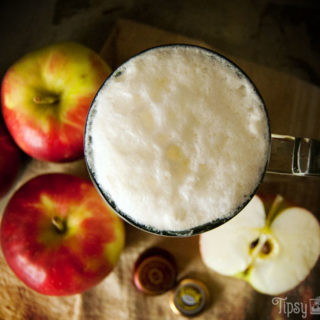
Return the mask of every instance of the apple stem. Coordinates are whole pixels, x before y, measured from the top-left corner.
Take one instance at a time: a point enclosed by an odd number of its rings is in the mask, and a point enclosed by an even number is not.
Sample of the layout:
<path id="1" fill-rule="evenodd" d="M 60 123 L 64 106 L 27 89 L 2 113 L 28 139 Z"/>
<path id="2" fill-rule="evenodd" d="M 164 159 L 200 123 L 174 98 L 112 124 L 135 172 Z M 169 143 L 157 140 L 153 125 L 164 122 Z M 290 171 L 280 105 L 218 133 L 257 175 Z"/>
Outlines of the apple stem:
<path id="1" fill-rule="evenodd" d="M 66 224 L 64 220 L 61 217 L 55 216 L 52 219 L 52 223 L 54 226 L 57 232 L 62 234 L 63 233 L 66 231 Z"/>
<path id="2" fill-rule="evenodd" d="M 50 96 L 45 96 L 43 97 L 39 96 L 35 96 L 33 99 L 34 103 L 39 104 L 53 104 L 59 101 L 58 97 L 53 95 L 48 95 Z"/>
<path id="3" fill-rule="evenodd" d="M 281 195 L 277 195 L 273 202 L 272 203 L 271 207 L 267 215 L 267 219 L 266 224 L 268 226 L 270 226 L 273 221 L 278 213 L 280 205 L 283 203 L 284 199 Z"/>

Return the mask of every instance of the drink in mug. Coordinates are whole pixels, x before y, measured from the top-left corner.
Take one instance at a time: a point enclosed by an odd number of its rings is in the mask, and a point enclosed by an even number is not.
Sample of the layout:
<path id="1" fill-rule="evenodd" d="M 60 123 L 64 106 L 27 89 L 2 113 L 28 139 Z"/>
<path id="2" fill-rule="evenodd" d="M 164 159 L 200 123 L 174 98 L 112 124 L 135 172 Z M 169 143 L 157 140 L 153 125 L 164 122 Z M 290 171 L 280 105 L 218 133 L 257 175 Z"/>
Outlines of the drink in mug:
<path id="1" fill-rule="evenodd" d="M 169 45 L 149 49 L 130 59 L 117 69 L 106 81 L 98 93 L 89 112 L 85 136 L 85 155 L 89 171 L 101 194 L 114 209 L 126 220 L 145 230 L 164 235 L 193 235 L 210 229 L 230 219 L 245 206 L 254 194 L 264 175 L 270 150 L 270 132 L 267 113 L 263 101 L 252 83 L 239 68 L 222 56 L 206 49 L 188 45 Z"/>

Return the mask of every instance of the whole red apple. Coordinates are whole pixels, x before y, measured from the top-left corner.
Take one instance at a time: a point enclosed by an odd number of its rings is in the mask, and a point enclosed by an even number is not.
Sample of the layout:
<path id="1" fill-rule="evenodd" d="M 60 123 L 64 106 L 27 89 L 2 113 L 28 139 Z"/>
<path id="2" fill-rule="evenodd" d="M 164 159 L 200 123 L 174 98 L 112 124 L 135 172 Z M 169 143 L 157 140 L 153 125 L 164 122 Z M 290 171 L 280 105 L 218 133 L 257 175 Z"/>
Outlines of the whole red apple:
<path id="1" fill-rule="evenodd" d="M 45 161 L 62 162 L 78 159 L 83 156 L 83 139 L 85 123 L 89 108 L 97 91 L 111 71 L 108 65 L 92 50 L 79 44 L 73 43 L 61 43 L 51 45 L 28 54 L 16 62 L 6 73 L 3 79 L 1 93 L 3 115 L 8 128 L 12 136 L 19 147 L 32 157 Z"/>
<path id="2" fill-rule="evenodd" d="M 7 192 L 14 181 L 21 167 L 21 152 L 12 139 L 0 118 L 0 198 L 4 196 L 6 192 Z"/>
<path id="3" fill-rule="evenodd" d="M 5 259 L 14 272 L 25 284 L 39 293 L 56 296 L 76 294 L 84 291 L 97 284 L 109 274 L 117 262 L 124 245 L 124 228 L 122 220 L 106 205 L 95 189 L 91 182 L 71 175 L 54 173 L 35 177 L 25 184 L 13 195 L 6 208 L 2 219 L 0 239 Z"/>

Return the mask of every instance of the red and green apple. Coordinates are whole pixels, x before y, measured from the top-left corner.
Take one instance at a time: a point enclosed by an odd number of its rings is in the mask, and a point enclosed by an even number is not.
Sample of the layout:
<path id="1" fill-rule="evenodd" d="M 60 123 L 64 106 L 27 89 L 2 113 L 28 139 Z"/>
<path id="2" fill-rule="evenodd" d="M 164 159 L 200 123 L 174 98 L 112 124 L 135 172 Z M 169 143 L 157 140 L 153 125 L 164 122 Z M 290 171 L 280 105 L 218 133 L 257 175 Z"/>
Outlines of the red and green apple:
<path id="1" fill-rule="evenodd" d="M 4 196 L 7 192 L 17 176 L 20 170 L 22 161 L 22 155 L 20 150 L 14 142 L 1 119 L 0 120 L 0 198 Z"/>
<path id="2" fill-rule="evenodd" d="M 20 280 L 32 289 L 42 294 L 58 296 L 80 293 L 99 283 L 112 271 L 118 261 L 124 245 L 125 232 L 123 222 L 105 203 L 99 195 L 90 181 L 67 174 L 54 173 L 37 176 L 26 183 L 13 195 L 6 208 L 2 219 L 0 239 L 4 256 L 9 266 Z"/>
<path id="3" fill-rule="evenodd" d="M 223 225 L 200 236 L 200 250 L 202 259 L 205 265 L 211 269 L 223 275 L 232 276 L 246 280 L 259 292 L 271 295 L 279 295 L 294 288 L 305 279 L 318 260 L 320 252 L 320 229 L 319 222 L 312 213 L 301 207 L 296 207 L 284 200 L 282 196 L 278 195 L 274 197 L 263 197 L 255 196 L 239 214 Z"/>
<path id="4" fill-rule="evenodd" d="M 48 46 L 25 55 L 8 69 L 2 81 L 1 95 L 3 115 L 8 128 L 12 136 L 19 147 L 32 157 L 45 161 L 64 162 L 78 159 L 83 156 L 83 138 L 86 118 L 90 106 L 98 90 L 111 71 L 109 67 L 98 54 L 83 45 L 68 42 L 55 44 Z"/>

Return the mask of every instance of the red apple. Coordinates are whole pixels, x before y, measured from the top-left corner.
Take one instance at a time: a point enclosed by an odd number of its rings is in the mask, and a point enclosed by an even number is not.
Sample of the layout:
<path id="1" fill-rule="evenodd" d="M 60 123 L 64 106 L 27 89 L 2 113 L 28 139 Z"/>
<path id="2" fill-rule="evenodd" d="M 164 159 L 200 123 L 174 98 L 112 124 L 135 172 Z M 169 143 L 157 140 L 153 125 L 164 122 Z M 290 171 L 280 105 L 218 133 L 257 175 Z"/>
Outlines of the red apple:
<path id="1" fill-rule="evenodd" d="M 96 93 L 103 82 L 110 73 L 110 68 L 94 51 L 79 44 L 73 43 L 60 43 L 46 47 L 25 55 L 8 70 L 4 77 L 1 90 L 3 115 L 8 128 L 18 146 L 32 157 L 42 160 L 60 162 L 75 160 L 83 156 L 83 139 L 86 117 L 90 106 Z"/>
<path id="2" fill-rule="evenodd" d="M 122 220 L 106 205 L 95 189 L 91 182 L 68 174 L 60 174 L 56 173 L 38 176 L 25 184 L 13 195 L 6 208 L 2 219 L 0 239 L 4 256 L 8 264 L 17 276 L 28 286 L 39 293 L 57 296 L 80 293 L 97 284 L 108 275 L 116 264 L 124 245 L 124 228 Z"/>
<path id="3" fill-rule="evenodd" d="M 14 181 L 21 167 L 21 152 L 14 142 L 10 136 L 3 123 L 0 118 L 0 198 L 4 196 L 6 192 L 7 192 Z"/>

